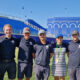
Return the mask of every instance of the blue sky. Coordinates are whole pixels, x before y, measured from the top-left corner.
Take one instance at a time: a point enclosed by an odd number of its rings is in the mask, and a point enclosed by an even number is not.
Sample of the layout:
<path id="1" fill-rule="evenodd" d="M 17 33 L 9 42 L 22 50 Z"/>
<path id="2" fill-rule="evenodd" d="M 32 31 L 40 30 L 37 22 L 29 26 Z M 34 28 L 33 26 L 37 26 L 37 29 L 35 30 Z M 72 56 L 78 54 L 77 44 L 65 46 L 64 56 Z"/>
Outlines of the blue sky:
<path id="1" fill-rule="evenodd" d="M 76 17 L 80 17 L 80 0 L 0 0 L 0 15 L 5 15 L 17 17 L 24 20 L 29 18 L 34 20 L 40 24 L 41 25 L 45 27 L 47 26 L 47 19 L 51 17 L 51 18 L 54 17 L 74 17 L 72 16 Z M 21 8 L 24 6 L 24 9 Z"/>

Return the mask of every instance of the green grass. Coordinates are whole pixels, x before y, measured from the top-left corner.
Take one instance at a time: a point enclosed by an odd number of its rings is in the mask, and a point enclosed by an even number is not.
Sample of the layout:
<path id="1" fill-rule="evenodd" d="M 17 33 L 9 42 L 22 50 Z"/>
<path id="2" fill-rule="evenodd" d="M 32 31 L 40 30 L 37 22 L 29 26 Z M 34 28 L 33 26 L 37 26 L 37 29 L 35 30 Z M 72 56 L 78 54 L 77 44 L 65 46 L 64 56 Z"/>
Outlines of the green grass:
<path id="1" fill-rule="evenodd" d="M 50 61 L 50 75 L 48 80 L 54 80 L 54 78 L 52 74 L 52 58 Z M 15 52 L 17 53 L 15 54 L 16 56 L 15 60 L 17 64 L 18 51 L 18 50 L 17 48 Z M 8 76 L 6 71 L 4 78 L 4 80 L 8 80 Z M 34 73 L 33 71 L 32 75 L 31 80 L 35 80 Z M 65 79 L 65 80 L 69 80 L 69 77 L 68 72 L 67 70 L 67 75 Z M 68 59 L 66 55 L 65 57 L 66 59 L 66 63 L 68 63 Z M 17 75 L 15 80 L 19 80 L 17 78 Z M 23 79 L 25 80 L 25 78 Z"/>

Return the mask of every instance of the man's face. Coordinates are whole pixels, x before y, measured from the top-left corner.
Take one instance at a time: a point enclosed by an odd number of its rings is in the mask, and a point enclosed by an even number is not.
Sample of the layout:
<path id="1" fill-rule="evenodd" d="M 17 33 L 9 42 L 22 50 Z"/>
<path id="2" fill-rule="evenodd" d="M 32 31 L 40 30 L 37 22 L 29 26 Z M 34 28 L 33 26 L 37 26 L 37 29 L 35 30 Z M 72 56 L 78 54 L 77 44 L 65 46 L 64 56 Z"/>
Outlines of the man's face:
<path id="1" fill-rule="evenodd" d="M 57 37 L 59 38 L 56 38 L 57 43 L 62 43 L 63 39 L 62 37 Z"/>
<path id="2" fill-rule="evenodd" d="M 39 35 L 40 40 L 45 40 L 46 38 L 46 34 L 42 33 Z"/>
<path id="3" fill-rule="evenodd" d="M 30 38 L 30 33 L 23 33 L 24 38 L 27 40 Z"/>
<path id="4" fill-rule="evenodd" d="M 79 34 L 73 34 L 75 35 L 71 35 L 73 41 L 77 41 L 79 37 Z"/>
<path id="5" fill-rule="evenodd" d="M 5 28 L 4 26 L 4 33 L 8 36 L 10 36 L 12 33 L 12 28 L 10 26 L 6 26 Z"/>

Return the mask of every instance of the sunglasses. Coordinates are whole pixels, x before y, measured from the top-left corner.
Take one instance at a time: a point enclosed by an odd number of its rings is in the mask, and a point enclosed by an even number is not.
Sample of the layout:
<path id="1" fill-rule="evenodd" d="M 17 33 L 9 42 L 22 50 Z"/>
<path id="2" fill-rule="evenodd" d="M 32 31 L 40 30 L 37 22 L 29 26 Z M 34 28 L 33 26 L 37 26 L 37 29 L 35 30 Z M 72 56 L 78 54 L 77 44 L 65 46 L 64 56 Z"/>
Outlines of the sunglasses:
<path id="1" fill-rule="evenodd" d="M 42 33 L 41 35 L 40 33 L 40 36 L 44 36 L 46 35 Z"/>
<path id="2" fill-rule="evenodd" d="M 71 36 L 77 36 L 79 34 L 74 34 Z"/>

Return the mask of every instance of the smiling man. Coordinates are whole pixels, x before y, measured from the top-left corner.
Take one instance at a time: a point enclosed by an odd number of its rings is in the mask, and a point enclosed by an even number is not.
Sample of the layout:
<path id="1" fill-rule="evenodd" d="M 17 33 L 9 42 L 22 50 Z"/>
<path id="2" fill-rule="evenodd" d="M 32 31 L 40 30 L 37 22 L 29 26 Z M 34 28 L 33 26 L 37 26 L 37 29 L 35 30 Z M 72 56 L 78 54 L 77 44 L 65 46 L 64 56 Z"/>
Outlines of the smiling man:
<path id="1" fill-rule="evenodd" d="M 50 64 L 50 58 L 53 56 L 51 44 L 46 40 L 46 32 L 44 30 L 40 30 L 38 33 L 38 34 L 40 41 L 38 42 L 34 45 L 35 53 L 35 65 L 34 69 L 35 75 L 35 80 L 48 80 L 49 75 L 50 71 L 49 62 Z"/>
<path id="2" fill-rule="evenodd" d="M 70 42 L 68 47 L 69 51 L 69 61 L 68 68 L 69 72 L 70 80 L 80 80 L 80 43 L 79 36 L 79 32 L 75 30 L 76 31 L 74 31 L 71 33 L 72 41 Z"/>
<path id="3" fill-rule="evenodd" d="M 24 74 L 26 76 L 26 80 L 30 80 L 31 76 L 32 76 L 32 72 L 33 60 L 33 55 L 32 57 L 33 53 L 33 46 L 35 43 L 35 41 L 31 38 L 30 37 L 30 32 L 29 28 L 25 27 L 23 30 L 23 36 L 20 41 L 19 45 L 19 49 L 18 62 L 18 80 L 22 80 L 24 78 Z"/>
<path id="4" fill-rule="evenodd" d="M 0 61 L 1 59 L 0 73 L 0 80 L 5 77 L 4 76 L 4 75 L 6 71 L 8 72 L 8 76 L 9 80 L 14 80 L 16 76 L 16 64 L 14 59 L 15 57 L 15 49 L 17 45 L 16 42 L 16 38 L 12 37 L 12 26 L 8 24 L 4 25 L 4 28 L 3 28 L 5 35 L 4 36 L 0 38 L 0 47 L 1 51 L 0 54 L 1 58 Z"/>

